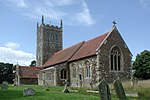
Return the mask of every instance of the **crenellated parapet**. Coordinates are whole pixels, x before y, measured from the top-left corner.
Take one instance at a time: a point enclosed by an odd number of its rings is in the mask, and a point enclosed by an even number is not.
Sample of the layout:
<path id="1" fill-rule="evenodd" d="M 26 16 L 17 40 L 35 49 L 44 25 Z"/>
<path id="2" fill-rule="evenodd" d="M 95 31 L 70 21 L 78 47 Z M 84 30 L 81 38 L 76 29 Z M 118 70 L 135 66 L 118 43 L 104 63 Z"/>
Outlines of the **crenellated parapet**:
<path id="1" fill-rule="evenodd" d="M 48 28 L 52 30 L 62 31 L 62 24 L 63 26 L 62 18 L 60 21 L 60 26 L 55 25 L 57 26 L 53 25 L 52 26 L 50 22 L 50 24 L 45 24 L 44 21 L 44 16 L 42 14 L 42 22 L 39 27 L 39 22 L 37 22 L 37 31 L 39 31 L 39 29 L 45 27 L 43 28 Z"/>

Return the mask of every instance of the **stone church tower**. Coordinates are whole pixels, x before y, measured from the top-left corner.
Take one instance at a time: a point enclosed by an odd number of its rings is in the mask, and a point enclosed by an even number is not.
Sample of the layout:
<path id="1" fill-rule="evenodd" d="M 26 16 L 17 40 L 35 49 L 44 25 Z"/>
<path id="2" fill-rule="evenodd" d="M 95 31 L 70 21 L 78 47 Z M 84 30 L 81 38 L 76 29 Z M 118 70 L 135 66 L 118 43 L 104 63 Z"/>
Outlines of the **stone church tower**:
<path id="1" fill-rule="evenodd" d="M 59 51 L 63 49 L 62 42 L 62 21 L 61 19 L 60 26 L 60 27 L 48 24 L 45 24 L 44 21 L 44 17 L 42 14 L 42 22 L 40 26 L 39 26 L 37 22 L 37 40 L 36 55 L 36 66 L 38 67 L 42 67 L 43 64 L 50 58 L 51 58 L 54 53 Z"/>

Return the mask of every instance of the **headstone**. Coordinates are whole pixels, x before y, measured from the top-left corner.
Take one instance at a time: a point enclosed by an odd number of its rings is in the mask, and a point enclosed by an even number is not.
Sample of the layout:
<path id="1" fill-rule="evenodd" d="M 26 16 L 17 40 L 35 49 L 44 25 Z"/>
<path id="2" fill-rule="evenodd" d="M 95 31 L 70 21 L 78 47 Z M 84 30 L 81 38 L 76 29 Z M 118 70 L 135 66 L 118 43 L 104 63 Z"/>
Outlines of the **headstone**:
<path id="1" fill-rule="evenodd" d="M 104 79 L 103 79 L 98 86 L 100 97 L 101 99 L 99 100 L 111 100 L 111 96 L 109 86 Z"/>
<path id="2" fill-rule="evenodd" d="M 1 90 L 7 90 L 8 88 L 8 82 L 2 82 L 1 86 Z"/>
<path id="3" fill-rule="evenodd" d="M 67 87 L 69 83 L 67 79 L 66 79 L 64 83 L 65 85 L 64 90 L 61 92 L 65 93 L 69 93 L 69 91 Z"/>
<path id="4" fill-rule="evenodd" d="M 126 95 L 123 87 L 121 81 L 120 83 L 119 79 L 118 79 L 113 82 L 115 83 L 113 83 L 116 94 L 119 99 L 120 100 L 126 100 Z"/>
<path id="5" fill-rule="evenodd" d="M 35 94 L 35 90 L 31 88 L 25 88 L 23 91 L 23 96 L 34 96 Z"/>
<path id="6" fill-rule="evenodd" d="M 137 85 L 138 83 L 138 79 L 133 77 L 134 78 L 129 79 L 131 80 L 131 86 L 133 87 Z"/>

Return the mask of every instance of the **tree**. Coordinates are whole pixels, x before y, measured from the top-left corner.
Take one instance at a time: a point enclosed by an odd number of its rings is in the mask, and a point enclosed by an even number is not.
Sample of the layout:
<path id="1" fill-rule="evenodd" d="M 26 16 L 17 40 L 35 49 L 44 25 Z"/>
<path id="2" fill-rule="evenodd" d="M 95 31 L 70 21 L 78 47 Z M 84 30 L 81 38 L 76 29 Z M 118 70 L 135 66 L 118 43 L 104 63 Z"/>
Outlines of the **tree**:
<path id="1" fill-rule="evenodd" d="M 13 64 L 5 63 L 0 63 L 0 83 L 4 82 L 2 81 L 7 81 L 9 83 L 13 83 L 14 76 L 13 69 L 14 69 L 13 66 L 14 68 Z"/>
<path id="2" fill-rule="evenodd" d="M 137 54 L 135 61 L 133 63 L 133 70 L 135 70 L 134 76 L 138 78 L 146 79 L 150 79 L 150 51 L 146 50 L 145 50 L 139 54 Z"/>
<path id="3" fill-rule="evenodd" d="M 36 61 L 34 60 L 30 62 L 32 63 L 28 66 L 32 67 L 35 67 L 36 65 Z"/>

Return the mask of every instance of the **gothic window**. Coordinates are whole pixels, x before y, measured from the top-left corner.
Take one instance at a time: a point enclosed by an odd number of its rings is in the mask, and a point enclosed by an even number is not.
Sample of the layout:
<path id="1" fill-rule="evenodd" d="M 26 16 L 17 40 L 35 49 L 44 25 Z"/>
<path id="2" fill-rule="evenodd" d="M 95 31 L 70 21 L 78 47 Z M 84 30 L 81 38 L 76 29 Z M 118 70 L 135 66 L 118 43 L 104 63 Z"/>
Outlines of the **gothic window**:
<path id="1" fill-rule="evenodd" d="M 76 67 L 77 66 L 73 65 L 73 78 L 76 78 Z"/>
<path id="2" fill-rule="evenodd" d="M 121 69 L 120 70 L 121 62 L 121 54 L 119 49 L 116 45 L 115 47 L 113 47 L 111 51 L 110 58 L 111 70 L 114 71 L 120 71 Z"/>
<path id="3" fill-rule="evenodd" d="M 58 34 L 56 34 L 56 42 L 58 42 Z"/>
<path id="4" fill-rule="evenodd" d="M 49 40 L 50 38 L 50 42 L 55 42 L 55 35 L 53 33 L 51 34 Z"/>
<path id="5" fill-rule="evenodd" d="M 86 77 L 91 77 L 91 70 L 89 69 L 91 69 L 90 66 L 89 62 L 87 62 L 86 65 Z"/>
<path id="6" fill-rule="evenodd" d="M 63 69 L 60 71 L 60 78 L 62 79 L 66 79 L 66 71 L 67 70 Z"/>

